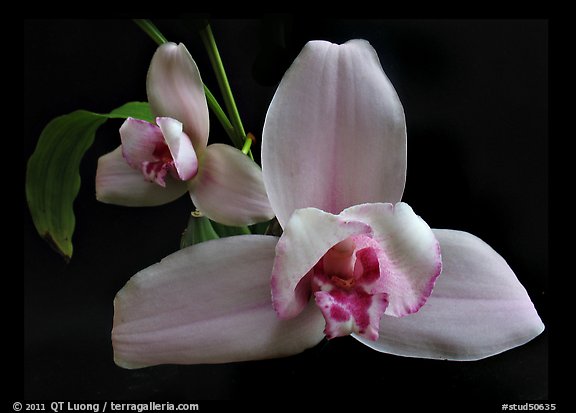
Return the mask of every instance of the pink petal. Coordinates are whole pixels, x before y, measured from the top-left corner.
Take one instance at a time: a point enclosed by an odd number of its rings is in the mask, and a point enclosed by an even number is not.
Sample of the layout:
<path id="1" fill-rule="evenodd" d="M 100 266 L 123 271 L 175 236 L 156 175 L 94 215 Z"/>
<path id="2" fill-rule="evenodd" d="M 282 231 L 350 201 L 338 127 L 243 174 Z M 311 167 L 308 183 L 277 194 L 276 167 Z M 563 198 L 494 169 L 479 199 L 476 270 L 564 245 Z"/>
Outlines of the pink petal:
<path id="1" fill-rule="evenodd" d="M 132 118 L 127 118 L 123 123 L 119 130 L 122 144 L 122 153 L 129 165 L 136 169 L 140 170 L 144 162 L 150 162 L 158 160 L 154 155 L 158 146 L 164 144 L 165 140 L 163 136 L 162 132 L 158 126 L 145 121 Z"/>
<path id="2" fill-rule="evenodd" d="M 312 305 L 297 318 L 287 321 L 279 320 L 274 313 L 270 299 L 269 280 L 277 237 L 247 235 L 220 239 L 199 244 L 174 253 L 158 263 L 136 274 L 116 296 L 112 339 L 116 364 L 126 368 L 137 368 L 161 364 L 221 363 L 286 356 L 297 353 L 317 344 L 323 337 L 324 320 L 320 312 Z"/>
<path id="3" fill-rule="evenodd" d="M 158 117 L 156 121 L 161 131 L 172 156 L 178 176 L 181 180 L 189 180 L 193 178 L 197 172 L 198 168 L 198 161 L 193 147 L 189 137 L 182 131 L 182 123 L 172 118 Z"/>
<path id="4" fill-rule="evenodd" d="M 262 162 L 265 182 L 271 204 L 281 225 L 285 226 L 294 209 L 314 207 L 336 214 L 353 205 L 378 202 L 398 202 L 401 198 L 405 182 L 406 164 L 406 129 L 403 108 L 393 87 L 384 73 L 375 50 L 366 41 L 354 40 L 341 45 L 320 41 L 309 42 L 284 76 L 268 110 L 263 131 Z"/>
<path id="5" fill-rule="evenodd" d="M 183 195 L 188 190 L 185 182 L 175 180 L 170 175 L 166 176 L 166 186 L 162 187 L 145 179 L 141 171 L 130 167 L 122 154 L 122 145 L 117 149 L 99 158 L 96 176 L 96 198 L 100 201 L 106 203 L 125 206 L 156 206 L 171 202 Z"/>
<path id="6" fill-rule="evenodd" d="M 370 232 L 370 228 L 362 223 L 344 219 L 314 208 L 297 209 L 287 224 L 276 248 L 276 258 L 272 272 L 272 278 L 271 282 L 274 307 L 279 317 L 286 319 L 294 317 L 304 309 L 310 297 L 310 289 L 306 283 L 308 279 L 303 279 L 320 259 L 326 254 L 329 249 L 353 235 L 362 234 Z"/>
<path id="7" fill-rule="evenodd" d="M 185 132 L 191 140 L 196 152 L 200 154 L 206 146 L 209 133 L 209 114 L 202 81 L 199 71 L 189 52 L 183 44 L 165 43 L 158 48 L 152 59 L 148 73 L 147 84 L 148 99 L 154 114 L 160 117 L 168 117 L 178 120 L 183 123 Z"/>
<path id="8" fill-rule="evenodd" d="M 394 205 L 390 204 L 367 204 L 355 206 L 347 209 L 341 214 L 341 218 L 362 222 L 370 226 L 373 232 L 372 239 L 379 246 L 374 249 L 380 252 L 379 256 L 382 290 L 387 293 L 389 303 L 385 314 L 398 317 L 418 311 L 430 295 L 435 282 L 442 268 L 442 262 L 438 242 L 429 226 L 418 216 L 414 212 L 408 204 L 400 202 Z"/>
<path id="9" fill-rule="evenodd" d="M 241 226 L 266 221 L 274 217 L 274 213 L 270 206 L 263 182 L 261 168 L 240 151 L 228 145 L 220 144 L 214 144 L 208 146 L 201 161 L 201 165 L 198 174 L 190 183 L 190 194 L 195 206 L 209 218 L 224 225 Z"/>
<path id="10" fill-rule="evenodd" d="M 503 258 L 488 245 L 478 238 L 468 233 L 450 230 L 433 230 L 441 246 L 443 258 L 443 270 L 429 299 L 419 312 L 402 318 L 383 317 L 380 324 L 380 336 L 377 342 L 372 342 L 360 337 L 355 338 L 378 351 L 405 356 L 426 358 L 460 360 L 475 360 L 494 355 L 526 343 L 536 337 L 545 329 L 527 293 Z"/>

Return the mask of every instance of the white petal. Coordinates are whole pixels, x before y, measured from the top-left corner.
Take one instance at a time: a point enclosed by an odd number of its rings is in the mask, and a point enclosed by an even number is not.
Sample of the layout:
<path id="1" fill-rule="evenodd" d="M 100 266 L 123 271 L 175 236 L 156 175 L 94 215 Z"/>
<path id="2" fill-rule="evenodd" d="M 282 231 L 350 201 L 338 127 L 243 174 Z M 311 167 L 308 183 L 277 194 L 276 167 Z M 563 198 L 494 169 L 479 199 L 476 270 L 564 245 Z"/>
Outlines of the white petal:
<path id="1" fill-rule="evenodd" d="M 181 250 L 135 275 L 116 296 L 112 339 L 116 364 L 126 368 L 137 368 L 161 364 L 184 364 L 221 363 L 286 356 L 300 352 L 318 343 L 323 337 L 324 320 L 320 312 L 312 305 L 296 319 L 285 321 L 279 320 L 273 310 L 270 297 L 269 280 L 277 237 L 247 235 L 209 241 Z"/>
<path id="2" fill-rule="evenodd" d="M 183 131 L 181 122 L 171 118 L 163 118 L 159 117 L 156 119 L 174 161 L 174 165 L 180 179 L 185 181 L 193 178 L 197 172 L 198 168 L 198 162 L 196 154 L 189 137 Z"/>
<path id="3" fill-rule="evenodd" d="M 482 240 L 468 233 L 450 230 L 433 230 L 441 246 L 443 259 L 443 270 L 428 301 L 417 313 L 401 318 L 383 316 L 380 325 L 380 336 L 376 343 L 354 336 L 360 341 L 378 351 L 405 356 L 425 358 L 460 360 L 474 360 L 491 356 L 524 344 L 537 336 L 545 329 L 526 291 L 504 259 Z"/>
<path id="4" fill-rule="evenodd" d="M 156 116 L 173 118 L 183 123 L 185 132 L 190 138 L 197 153 L 201 154 L 206 146 L 209 133 L 209 117 L 208 108 L 201 77 L 195 62 L 186 48 L 183 44 L 166 43 L 158 47 L 153 57 L 149 68 L 147 82 L 147 92 L 152 111 Z"/>
<path id="5" fill-rule="evenodd" d="M 395 205 L 382 203 L 358 205 L 347 209 L 341 214 L 343 218 L 362 222 L 370 226 L 373 232 L 372 238 L 380 245 L 381 253 L 379 257 L 382 289 L 388 296 L 388 306 L 384 314 L 398 317 L 413 313 L 419 310 L 429 297 L 442 267 L 441 253 L 438 242 L 429 226 L 418 216 L 414 212 L 408 204 L 401 202 Z"/>
<path id="6" fill-rule="evenodd" d="M 228 145 L 220 144 L 214 144 L 207 147 L 205 152 L 197 175 L 190 183 L 190 195 L 196 207 L 209 218 L 224 225 L 239 226 L 249 225 L 259 222 L 267 221 L 275 216 L 270 206 L 263 182 L 261 169 L 258 165 L 237 149 Z"/>
<path id="7" fill-rule="evenodd" d="M 268 110 L 263 131 L 262 162 L 265 184 L 273 208 L 281 225 L 285 226 L 293 211 L 300 208 L 313 207 L 335 214 L 350 206 L 367 203 L 400 201 L 404 188 L 406 169 L 406 129 L 403 108 L 393 87 L 383 71 L 375 50 L 366 41 L 354 40 L 341 45 L 320 41 L 309 42 L 284 76 Z"/>

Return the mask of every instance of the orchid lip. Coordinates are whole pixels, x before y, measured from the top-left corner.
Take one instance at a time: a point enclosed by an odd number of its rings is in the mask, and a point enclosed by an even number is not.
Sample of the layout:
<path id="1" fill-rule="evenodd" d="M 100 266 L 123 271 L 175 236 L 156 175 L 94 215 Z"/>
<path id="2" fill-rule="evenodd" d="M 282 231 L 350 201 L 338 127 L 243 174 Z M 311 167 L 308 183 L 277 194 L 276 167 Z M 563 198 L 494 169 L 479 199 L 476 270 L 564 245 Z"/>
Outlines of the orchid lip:
<path id="1" fill-rule="evenodd" d="M 396 317 L 402 317 L 417 311 L 424 305 L 440 272 L 441 260 L 437 242 L 431 230 L 423 220 L 405 203 L 389 204 L 378 203 L 353 206 L 335 215 L 313 208 L 306 208 L 295 211 L 278 243 L 271 284 L 274 307 L 280 318 L 291 318 L 298 314 L 312 294 L 326 321 L 326 337 L 331 338 L 355 333 L 369 340 L 377 340 L 380 320 L 384 314 Z"/>
<path id="2" fill-rule="evenodd" d="M 196 174 L 198 169 L 198 161 L 189 138 L 183 131 L 183 124 L 175 119 L 158 117 L 155 125 L 141 120 L 129 118 L 125 121 L 120 130 L 122 142 L 122 154 L 127 163 L 134 169 L 140 170 L 145 180 L 166 188 L 165 178 L 169 174 L 176 180 L 186 181 L 193 178 Z"/>
<path id="3" fill-rule="evenodd" d="M 331 248 L 314 268 L 314 274 L 312 278 L 312 288 L 316 302 L 325 317 L 326 323 L 325 334 L 330 339 L 340 336 L 356 333 L 370 340 L 377 340 L 379 322 L 388 304 L 387 295 L 384 290 L 375 290 L 373 284 L 380 279 L 380 272 L 377 254 L 372 247 L 365 247 L 356 250 L 355 238 L 368 237 L 362 235 L 357 237 L 350 237 Z"/>

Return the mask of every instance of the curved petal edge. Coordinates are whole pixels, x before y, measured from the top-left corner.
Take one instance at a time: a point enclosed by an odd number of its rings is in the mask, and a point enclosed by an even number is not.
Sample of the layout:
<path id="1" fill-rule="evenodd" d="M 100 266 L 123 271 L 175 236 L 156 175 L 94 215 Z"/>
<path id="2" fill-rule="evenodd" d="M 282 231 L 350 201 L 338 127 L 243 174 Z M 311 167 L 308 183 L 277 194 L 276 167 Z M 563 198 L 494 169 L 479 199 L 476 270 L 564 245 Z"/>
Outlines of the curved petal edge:
<path id="1" fill-rule="evenodd" d="M 307 43 L 284 76 L 272 100 L 266 116 L 262 138 L 262 166 L 267 191 L 273 208 L 281 225 L 285 226 L 294 210 L 313 207 L 335 214 L 356 204 L 386 202 L 394 203 L 400 201 L 404 189 L 406 172 L 406 126 L 403 108 L 396 91 L 384 72 L 376 51 L 366 40 L 352 40 L 339 46 L 322 40 Z"/>
<path id="2" fill-rule="evenodd" d="M 212 220 L 226 225 L 237 226 L 250 225 L 269 220 L 274 217 L 263 182 L 262 172 L 259 166 L 239 150 L 231 146 L 222 144 L 213 144 L 208 146 L 204 154 L 197 174 L 189 184 L 190 195 L 195 206 L 205 215 Z"/>
<path id="3" fill-rule="evenodd" d="M 184 131 L 189 137 L 197 154 L 200 155 L 206 147 L 209 133 L 209 113 L 202 80 L 196 63 L 184 45 L 168 42 L 158 47 L 151 61 L 147 77 L 147 94 L 152 111 L 155 116 L 172 118 L 182 122 Z"/>
<path id="4" fill-rule="evenodd" d="M 296 354 L 319 343 L 323 337 L 324 319 L 315 306 L 311 306 L 298 317 L 289 321 L 277 319 L 271 303 L 269 281 L 277 237 L 246 235 L 219 239 L 198 244 L 176 252 L 132 277 L 117 295 L 114 302 L 114 322 L 112 334 L 115 361 L 119 366 L 132 369 L 161 364 L 190 364 L 223 363 L 279 357 Z"/>
<path id="5" fill-rule="evenodd" d="M 353 336 L 366 345 L 378 351 L 402 356 L 465 361 L 476 360 L 498 354 L 528 342 L 543 332 L 544 326 L 527 292 L 505 260 L 485 242 L 469 233 L 451 230 L 433 230 L 441 246 L 443 259 L 443 270 L 428 301 L 417 313 L 401 318 L 384 316 L 381 320 L 379 340 L 373 342 L 357 336 Z"/>

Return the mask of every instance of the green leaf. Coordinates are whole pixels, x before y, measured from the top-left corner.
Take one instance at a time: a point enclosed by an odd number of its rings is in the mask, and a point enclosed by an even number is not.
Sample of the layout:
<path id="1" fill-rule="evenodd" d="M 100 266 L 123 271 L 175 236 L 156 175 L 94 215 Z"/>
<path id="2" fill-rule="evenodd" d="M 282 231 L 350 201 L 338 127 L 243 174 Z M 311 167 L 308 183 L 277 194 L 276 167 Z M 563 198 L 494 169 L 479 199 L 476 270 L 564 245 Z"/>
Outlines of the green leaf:
<path id="1" fill-rule="evenodd" d="M 243 226 L 244 227 L 229 226 L 212 221 L 212 226 L 218 235 L 222 238 L 239 235 L 246 235 L 251 234 L 250 228 Z"/>
<path id="2" fill-rule="evenodd" d="M 130 102 L 105 115 L 83 110 L 79 110 L 53 119 L 42 131 L 35 150 L 28 162 L 26 180 L 26 195 L 29 209 L 35 226 L 39 234 L 58 252 L 69 262 L 73 252 L 72 237 L 75 226 L 73 203 L 79 191 L 81 182 L 79 168 L 83 156 L 93 143 L 97 129 L 109 118 L 122 118 L 132 117 L 149 121 L 154 120 L 147 102 Z"/>
<path id="3" fill-rule="evenodd" d="M 249 227 L 251 231 L 252 234 L 258 234 L 262 235 L 267 234 L 273 234 L 268 232 L 269 229 L 271 225 L 275 222 L 277 223 L 276 219 L 274 218 L 270 220 L 254 224 Z"/>
<path id="4" fill-rule="evenodd" d="M 138 119 L 147 121 L 152 123 L 156 121 L 151 111 L 150 106 L 147 102 L 129 102 L 114 110 L 109 113 L 111 114 L 105 115 L 109 118 L 118 118 L 125 119 L 131 117 Z"/>
<path id="5" fill-rule="evenodd" d="M 203 242 L 215 239 L 239 235 L 247 235 L 252 233 L 248 227 L 237 227 L 224 225 L 211 220 L 198 211 L 194 211 L 189 218 L 188 225 L 182 235 L 180 245 L 180 249 Z"/>
<path id="6" fill-rule="evenodd" d="M 212 226 L 212 222 L 208 218 L 197 212 L 193 212 L 189 218 L 188 225 L 182 235 L 180 245 L 181 250 L 182 249 L 202 242 L 220 238 Z"/>

